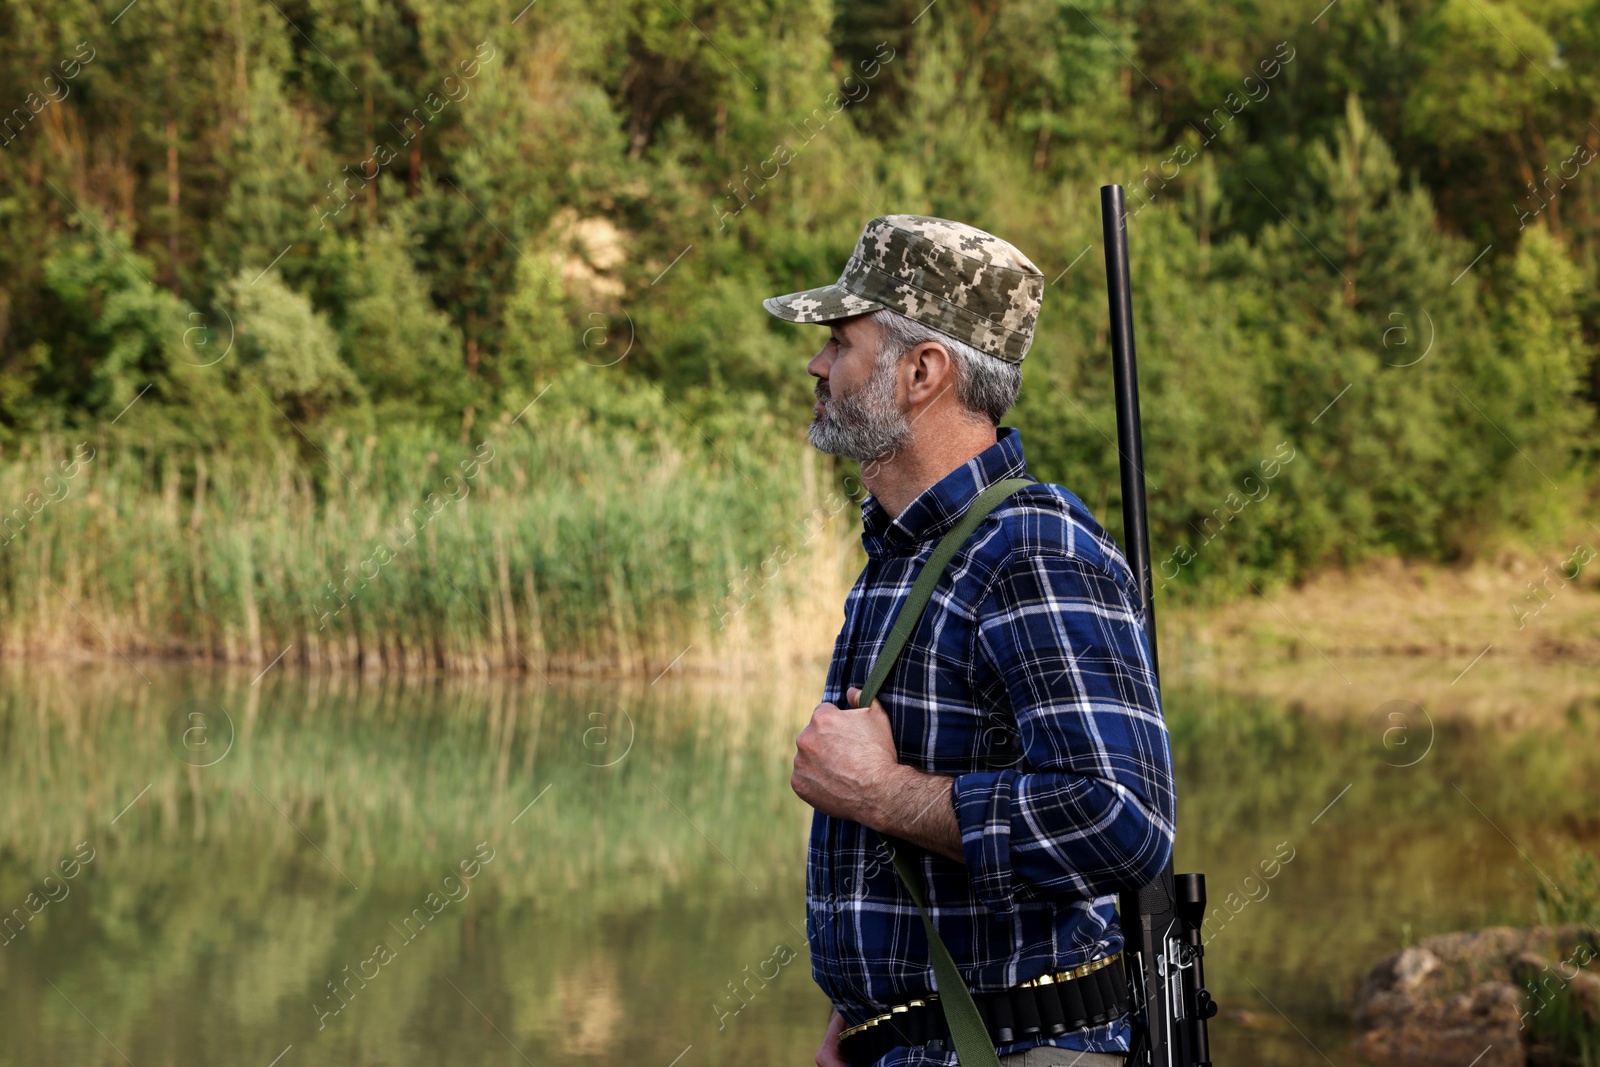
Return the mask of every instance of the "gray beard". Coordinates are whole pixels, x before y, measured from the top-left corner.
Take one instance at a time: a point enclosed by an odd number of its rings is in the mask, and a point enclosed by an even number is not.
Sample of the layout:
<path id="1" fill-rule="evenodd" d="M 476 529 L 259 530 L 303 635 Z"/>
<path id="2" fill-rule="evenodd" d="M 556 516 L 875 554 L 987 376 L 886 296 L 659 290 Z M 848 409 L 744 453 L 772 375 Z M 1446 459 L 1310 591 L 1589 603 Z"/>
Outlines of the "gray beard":
<path id="1" fill-rule="evenodd" d="M 808 430 L 809 442 L 821 452 L 863 462 L 880 460 L 898 453 L 908 444 L 911 436 L 910 426 L 894 401 L 896 360 L 876 365 L 869 381 L 857 394 L 823 396 L 824 386 L 820 381 L 817 388 L 818 398 L 826 403 L 824 412 L 815 416 Z"/>

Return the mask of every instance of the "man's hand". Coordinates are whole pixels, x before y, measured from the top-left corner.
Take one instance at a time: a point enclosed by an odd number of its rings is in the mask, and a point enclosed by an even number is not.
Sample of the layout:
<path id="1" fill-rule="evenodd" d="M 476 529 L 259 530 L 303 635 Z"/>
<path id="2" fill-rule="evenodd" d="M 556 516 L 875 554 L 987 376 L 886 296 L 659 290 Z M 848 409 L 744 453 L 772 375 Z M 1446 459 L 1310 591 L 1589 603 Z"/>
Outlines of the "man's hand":
<path id="1" fill-rule="evenodd" d="M 796 794 L 823 814 L 858 822 L 883 834 L 895 836 L 962 862 L 961 835 L 950 796 L 952 779 L 927 773 L 899 764 L 887 713 L 876 698 L 868 709 L 842 709 L 827 701 L 817 706 L 806 729 L 799 735 L 791 785 Z M 846 693 L 851 705 L 858 701 L 861 689 L 851 686 Z"/>
<path id="2" fill-rule="evenodd" d="M 815 1057 L 816 1067 L 850 1067 L 847 1061 L 842 1058 L 839 1052 L 839 1035 L 845 1027 L 843 1018 L 835 1009 L 831 1015 L 822 1043 Z"/>
<path id="3" fill-rule="evenodd" d="M 872 826 L 877 795 L 903 768 L 899 765 L 887 713 L 876 699 L 868 709 L 840 708 L 828 701 L 817 706 L 807 727 L 798 737 L 791 786 L 796 794 L 822 813 Z M 859 698 L 860 689 L 851 687 L 847 696 L 852 704 Z"/>

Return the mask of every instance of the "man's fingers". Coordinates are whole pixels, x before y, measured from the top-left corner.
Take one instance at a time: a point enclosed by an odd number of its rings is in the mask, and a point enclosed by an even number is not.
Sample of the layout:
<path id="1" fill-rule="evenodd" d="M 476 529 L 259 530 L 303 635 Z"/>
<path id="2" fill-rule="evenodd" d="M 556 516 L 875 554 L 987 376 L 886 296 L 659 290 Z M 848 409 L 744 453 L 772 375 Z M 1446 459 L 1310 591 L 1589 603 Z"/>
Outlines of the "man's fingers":
<path id="1" fill-rule="evenodd" d="M 862 687 L 850 687 L 847 691 L 847 700 L 853 709 L 860 709 L 860 698 L 862 691 Z M 883 709 L 880 702 L 875 698 L 869 707 L 870 710 L 877 710 L 881 713 L 886 714 Z"/>
<path id="2" fill-rule="evenodd" d="M 824 1040 L 814 1059 L 818 1067 L 849 1067 L 848 1063 L 838 1053 L 839 1035 L 844 1028 L 842 1018 L 835 1009 L 832 1013 L 825 1033 Z"/>

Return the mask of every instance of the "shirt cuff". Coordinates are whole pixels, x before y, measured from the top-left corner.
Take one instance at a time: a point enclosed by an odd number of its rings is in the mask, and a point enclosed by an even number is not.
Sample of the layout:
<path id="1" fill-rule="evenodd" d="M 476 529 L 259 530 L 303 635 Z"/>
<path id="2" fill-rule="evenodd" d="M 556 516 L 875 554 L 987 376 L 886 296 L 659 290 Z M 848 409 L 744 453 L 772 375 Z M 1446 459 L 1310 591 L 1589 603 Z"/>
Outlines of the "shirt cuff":
<path id="1" fill-rule="evenodd" d="M 974 896 L 993 913 L 1004 914 L 1013 910 L 1012 887 L 1012 866 L 1010 861 L 1011 815 L 1017 773 L 1014 769 L 995 772 L 976 772 L 955 776 L 952 786 L 952 800 L 961 834 L 962 848 Z"/>

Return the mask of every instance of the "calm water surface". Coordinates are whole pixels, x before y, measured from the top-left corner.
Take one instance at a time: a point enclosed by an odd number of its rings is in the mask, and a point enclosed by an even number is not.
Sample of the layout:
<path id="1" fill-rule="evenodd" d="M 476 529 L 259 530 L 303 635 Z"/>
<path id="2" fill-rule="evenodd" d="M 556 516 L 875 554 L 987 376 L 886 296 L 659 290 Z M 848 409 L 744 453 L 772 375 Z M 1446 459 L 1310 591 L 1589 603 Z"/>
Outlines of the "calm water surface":
<path id="1" fill-rule="evenodd" d="M 792 742 L 821 687 L 804 679 L 738 685 L 428 681 L 314 678 L 144 666 L 0 671 L 0 1003 L 0 1064 L 275 1065 L 809 1064 L 829 1009 L 811 981 L 804 933 L 803 862 L 809 811 L 787 789 Z M 1197 690 L 1170 689 L 1166 698 L 1180 774 L 1179 870 L 1204 869 L 1215 904 L 1206 965 L 1224 1014 L 1212 1026 L 1215 1062 L 1230 1067 L 1316 1063 L 1354 1064 L 1343 1019 L 1357 975 L 1407 939 L 1472 925 L 1532 920 L 1536 865 L 1558 879 L 1569 847 L 1597 839 L 1592 787 L 1600 767 L 1600 702 L 1568 710 L 1552 728 L 1514 733 L 1433 725 L 1419 709 L 1388 708 L 1356 723 Z"/>

